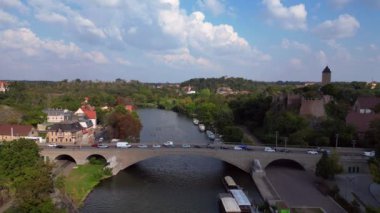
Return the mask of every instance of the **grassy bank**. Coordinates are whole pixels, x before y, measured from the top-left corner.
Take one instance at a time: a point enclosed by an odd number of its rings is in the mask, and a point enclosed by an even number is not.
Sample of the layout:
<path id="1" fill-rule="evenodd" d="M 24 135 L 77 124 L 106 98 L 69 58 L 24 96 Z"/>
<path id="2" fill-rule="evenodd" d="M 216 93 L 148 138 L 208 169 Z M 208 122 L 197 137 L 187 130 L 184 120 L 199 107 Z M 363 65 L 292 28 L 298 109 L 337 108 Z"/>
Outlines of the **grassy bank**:
<path id="1" fill-rule="evenodd" d="M 94 164 L 87 164 L 85 165 L 80 165 L 75 169 L 71 171 L 70 175 L 65 178 L 65 191 L 71 198 L 74 202 L 76 206 L 80 206 L 86 197 L 99 182 L 103 179 L 111 176 L 110 170 L 104 170 L 104 165 Z"/>

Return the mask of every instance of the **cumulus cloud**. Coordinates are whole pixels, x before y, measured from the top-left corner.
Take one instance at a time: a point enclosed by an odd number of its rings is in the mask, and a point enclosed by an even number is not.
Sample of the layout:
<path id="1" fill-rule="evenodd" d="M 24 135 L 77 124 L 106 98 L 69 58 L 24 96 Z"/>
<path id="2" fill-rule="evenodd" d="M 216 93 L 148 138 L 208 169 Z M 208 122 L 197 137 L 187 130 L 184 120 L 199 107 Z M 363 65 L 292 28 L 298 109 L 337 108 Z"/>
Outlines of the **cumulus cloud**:
<path id="1" fill-rule="evenodd" d="M 300 4 L 291 6 L 290 7 L 286 7 L 282 4 L 281 0 L 263 0 L 263 2 L 267 8 L 271 19 L 275 20 L 275 22 L 280 24 L 282 28 L 293 30 L 299 30 L 299 29 L 303 30 L 307 29 L 307 12 L 304 4 Z"/>
<path id="2" fill-rule="evenodd" d="M 3 26 L 11 24 L 17 24 L 18 22 L 18 18 L 0 9 L 0 25 L 4 25 Z"/>
<path id="3" fill-rule="evenodd" d="M 93 22 L 89 19 L 83 16 L 78 12 L 63 3 L 50 0 L 43 0 L 45 1 L 37 0 L 31 0 L 27 3 L 36 11 L 35 17 L 39 20 L 43 22 L 54 24 L 63 24 L 67 29 L 72 31 L 80 37 L 85 38 L 81 40 L 90 42 L 97 41 L 106 37 L 104 30 L 100 28 Z"/>
<path id="4" fill-rule="evenodd" d="M 54 12 L 49 13 L 45 12 L 41 12 L 35 15 L 35 17 L 39 20 L 43 22 L 52 23 L 57 23 L 66 24 L 68 21 L 68 19 L 64 16 Z"/>
<path id="5" fill-rule="evenodd" d="M 59 58 L 66 59 L 85 60 L 100 64 L 109 62 L 108 60 L 102 53 L 97 51 L 85 52 L 81 50 L 78 46 L 73 43 L 66 44 L 62 41 L 44 40 L 40 39 L 34 32 L 27 28 L 21 28 L 17 29 L 11 29 L 0 32 L 0 50 L 16 51 L 17 54 L 21 52 L 22 53 L 29 57 L 38 56 L 51 56 L 52 53 Z"/>
<path id="6" fill-rule="evenodd" d="M 27 9 L 27 7 L 19 0 L 0 0 L 0 8 L 15 8 L 22 12 L 26 11 Z"/>
<path id="7" fill-rule="evenodd" d="M 225 12 L 226 11 L 226 7 L 224 3 L 225 2 L 223 2 L 219 0 L 198 0 L 197 3 L 199 7 L 203 10 L 207 10 L 211 12 L 213 15 L 217 16 Z"/>
<path id="8" fill-rule="evenodd" d="M 344 15 L 340 15 L 337 19 L 333 20 L 329 20 L 325 21 L 317 26 L 314 30 L 315 33 L 321 38 L 327 40 L 332 40 L 345 38 L 352 37 L 356 34 L 357 30 L 360 28 L 360 24 L 358 20 L 354 17 L 348 14 L 342 14 Z"/>
<path id="9" fill-rule="evenodd" d="M 291 41 L 287 39 L 283 39 L 281 43 L 281 47 L 285 49 L 289 49 L 291 48 L 301 50 L 305 52 L 310 52 L 310 47 L 306 44 L 295 41 Z"/>
<path id="10" fill-rule="evenodd" d="M 118 64 L 125 65 L 131 65 L 131 62 L 129 60 L 119 57 L 118 56 L 115 60 Z"/>

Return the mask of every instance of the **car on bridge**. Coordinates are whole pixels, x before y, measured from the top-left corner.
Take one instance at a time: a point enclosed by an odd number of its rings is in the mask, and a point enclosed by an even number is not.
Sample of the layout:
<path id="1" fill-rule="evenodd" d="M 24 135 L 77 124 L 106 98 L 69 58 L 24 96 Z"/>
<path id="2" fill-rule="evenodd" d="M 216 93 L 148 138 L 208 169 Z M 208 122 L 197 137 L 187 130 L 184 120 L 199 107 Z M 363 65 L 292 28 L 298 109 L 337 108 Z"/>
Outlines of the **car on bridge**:
<path id="1" fill-rule="evenodd" d="M 57 147 L 57 144 L 53 143 L 54 144 L 50 144 L 46 145 L 49 147 L 53 147 L 51 148 Z"/>
<path id="2" fill-rule="evenodd" d="M 316 155 L 319 154 L 318 151 L 314 150 L 308 150 L 307 153 L 308 154 Z"/>
<path id="3" fill-rule="evenodd" d="M 265 147 L 264 150 L 266 152 L 276 152 L 276 150 L 270 147 Z"/>
<path id="4" fill-rule="evenodd" d="M 109 146 L 105 144 L 99 144 L 98 143 L 97 148 L 109 148 Z"/>
<path id="5" fill-rule="evenodd" d="M 140 144 L 139 143 L 138 148 L 147 148 L 149 146 L 145 144 Z"/>
<path id="6" fill-rule="evenodd" d="M 156 148 L 160 148 L 162 146 L 159 144 L 153 144 L 153 146 L 151 147 Z"/>
<path id="7" fill-rule="evenodd" d="M 189 144 L 182 144 L 182 148 L 191 148 L 191 145 Z"/>

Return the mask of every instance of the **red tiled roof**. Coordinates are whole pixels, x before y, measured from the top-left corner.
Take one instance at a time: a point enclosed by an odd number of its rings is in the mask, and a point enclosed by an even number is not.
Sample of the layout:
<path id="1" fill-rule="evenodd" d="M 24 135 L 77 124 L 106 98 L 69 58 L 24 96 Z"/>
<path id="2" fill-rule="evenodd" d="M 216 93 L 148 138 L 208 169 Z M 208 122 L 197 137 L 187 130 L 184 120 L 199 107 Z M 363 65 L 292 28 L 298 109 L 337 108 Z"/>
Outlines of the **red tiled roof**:
<path id="1" fill-rule="evenodd" d="M 359 133 L 363 133 L 367 131 L 369 128 L 371 120 L 372 121 L 376 119 L 380 119 L 380 114 L 363 114 L 356 112 L 352 111 L 350 112 L 349 112 L 346 118 L 346 123 L 351 125 L 354 126 Z"/>
<path id="2" fill-rule="evenodd" d="M 376 105 L 380 104 L 380 98 L 378 97 L 370 96 L 366 96 L 368 97 L 358 97 L 357 99 L 357 103 L 359 103 L 360 107 L 360 108 L 365 109 L 363 108 L 368 109 L 374 109 Z"/>
<path id="3" fill-rule="evenodd" d="M 81 108 L 85 114 L 88 118 L 89 119 L 95 119 L 97 118 L 96 111 L 91 109 L 89 109 L 86 107 L 81 107 Z"/>
<path id="4" fill-rule="evenodd" d="M 12 133 L 12 127 L 13 129 L 13 135 L 16 136 L 28 136 L 31 131 L 33 127 L 34 126 L 26 125 L 20 125 L 4 124 L 0 124 L 0 135 L 11 135 Z"/>

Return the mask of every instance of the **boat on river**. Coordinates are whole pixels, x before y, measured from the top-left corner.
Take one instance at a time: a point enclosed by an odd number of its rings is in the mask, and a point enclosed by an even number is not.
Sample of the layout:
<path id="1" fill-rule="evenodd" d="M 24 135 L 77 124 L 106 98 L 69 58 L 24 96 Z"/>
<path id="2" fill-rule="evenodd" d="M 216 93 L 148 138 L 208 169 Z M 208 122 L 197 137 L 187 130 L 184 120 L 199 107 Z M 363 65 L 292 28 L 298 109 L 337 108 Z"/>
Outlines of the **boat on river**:
<path id="1" fill-rule="evenodd" d="M 241 210 L 239 206 L 236 201 L 230 193 L 219 193 L 218 198 L 219 196 L 220 212 L 225 213 L 241 213 Z"/>
<path id="2" fill-rule="evenodd" d="M 205 131 L 205 125 L 203 124 L 199 124 L 198 127 L 200 131 Z"/>
<path id="3" fill-rule="evenodd" d="M 193 118 L 193 123 L 194 125 L 198 125 L 199 124 L 199 120 L 195 118 Z"/>
<path id="4" fill-rule="evenodd" d="M 208 137 L 210 140 L 214 140 L 215 139 L 215 135 L 212 131 L 208 130 L 207 129 L 206 133 Z"/>
<path id="5" fill-rule="evenodd" d="M 222 180 L 222 182 L 226 190 L 226 192 L 228 192 L 232 189 L 240 189 L 242 188 L 238 185 L 236 183 L 232 177 L 230 176 L 225 176 Z"/>

